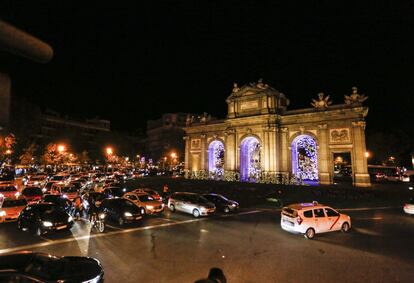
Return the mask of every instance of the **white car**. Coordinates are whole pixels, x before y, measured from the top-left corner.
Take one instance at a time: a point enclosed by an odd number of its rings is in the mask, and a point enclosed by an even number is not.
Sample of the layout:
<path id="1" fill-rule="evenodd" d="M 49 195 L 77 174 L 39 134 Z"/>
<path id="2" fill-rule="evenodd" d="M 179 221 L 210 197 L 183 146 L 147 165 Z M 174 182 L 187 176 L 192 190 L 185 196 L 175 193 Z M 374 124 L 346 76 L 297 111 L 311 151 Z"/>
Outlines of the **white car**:
<path id="1" fill-rule="evenodd" d="M 289 232 L 303 234 L 308 239 L 314 238 L 315 234 L 336 231 L 348 232 L 351 227 L 351 219 L 348 215 L 342 214 L 330 207 L 314 202 L 312 203 L 306 203 L 292 204 L 282 209 L 281 216 L 281 228 L 284 230 Z"/>
<path id="2" fill-rule="evenodd" d="M 414 213 L 414 198 L 411 198 L 409 202 L 404 204 L 404 205 L 403 209 L 405 213 L 413 215 Z"/>

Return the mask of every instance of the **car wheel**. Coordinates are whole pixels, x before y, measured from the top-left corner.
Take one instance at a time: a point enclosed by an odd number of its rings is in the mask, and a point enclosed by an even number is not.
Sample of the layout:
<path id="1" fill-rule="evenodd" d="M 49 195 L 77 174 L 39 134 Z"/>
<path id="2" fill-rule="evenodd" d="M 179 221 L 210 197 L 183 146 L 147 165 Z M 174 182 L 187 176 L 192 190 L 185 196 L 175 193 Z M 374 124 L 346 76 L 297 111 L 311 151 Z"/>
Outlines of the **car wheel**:
<path id="1" fill-rule="evenodd" d="M 118 222 L 119 225 L 122 226 L 126 223 L 125 222 L 123 218 L 121 217 L 119 217 Z"/>
<path id="2" fill-rule="evenodd" d="M 225 213 L 229 213 L 230 212 L 230 208 L 226 206 L 226 208 L 225 206 L 223 210 L 224 212 Z"/>
<path id="3" fill-rule="evenodd" d="M 345 233 L 347 233 L 349 231 L 350 227 L 350 225 L 346 222 L 344 222 L 341 227 L 341 231 Z"/>
<path id="4" fill-rule="evenodd" d="M 309 239 L 313 239 L 315 235 L 315 230 L 312 228 L 308 228 L 306 231 L 305 235 L 304 233 L 305 238 Z"/>
<path id="5" fill-rule="evenodd" d="M 194 209 L 193 211 L 193 215 L 196 219 L 197 218 L 200 216 L 200 213 L 198 209 Z"/>
<path id="6" fill-rule="evenodd" d="M 171 212 L 175 212 L 175 207 L 172 203 L 169 207 L 169 208 Z"/>

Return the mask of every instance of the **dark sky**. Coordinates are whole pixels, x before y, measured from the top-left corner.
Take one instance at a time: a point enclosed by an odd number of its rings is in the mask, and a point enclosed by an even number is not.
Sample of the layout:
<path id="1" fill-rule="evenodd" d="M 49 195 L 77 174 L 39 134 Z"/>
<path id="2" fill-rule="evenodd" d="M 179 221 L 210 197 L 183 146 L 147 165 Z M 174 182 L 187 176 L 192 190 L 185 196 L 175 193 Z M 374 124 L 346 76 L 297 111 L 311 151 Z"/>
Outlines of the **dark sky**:
<path id="1" fill-rule="evenodd" d="M 240 84 L 256 81 L 260 78 L 288 96 L 291 101 L 290 109 L 309 106 L 311 100 L 320 90 L 332 96 L 334 103 L 343 103 L 343 94 L 349 94 L 353 85 L 359 86 L 360 92 L 369 96 L 368 130 L 383 130 L 389 127 L 405 127 L 413 121 L 414 13 L 414 1 L 357 1 L 363 3 L 353 4 L 349 1 L 319 1 L 321 6 L 300 1 L 300 5 L 285 4 L 292 1 L 200 1 L 69 1 L 65 0 L 33 1 L 0 0 L 0 18 L 39 37 L 53 46 L 56 55 L 50 63 L 42 65 L 21 58 L 1 56 L 3 65 L 13 77 L 13 94 L 26 97 L 43 107 L 47 106 L 60 112 L 79 117 L 98 116 L 112 120 L 115 129 L 132 130 L 144 126 L 147 119 L 158 118 L 162 112 L 208 112 L 222 118 L 226 113 L 225 98 L 229 95 L 234 81 Z"/>

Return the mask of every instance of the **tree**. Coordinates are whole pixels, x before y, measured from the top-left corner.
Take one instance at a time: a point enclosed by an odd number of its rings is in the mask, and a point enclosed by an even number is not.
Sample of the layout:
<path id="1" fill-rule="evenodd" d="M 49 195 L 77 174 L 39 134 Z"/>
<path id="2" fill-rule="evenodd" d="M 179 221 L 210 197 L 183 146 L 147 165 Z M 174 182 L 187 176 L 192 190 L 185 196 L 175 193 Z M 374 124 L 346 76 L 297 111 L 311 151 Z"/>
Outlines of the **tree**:
<path id="1" fill-rule="evenodd" d="M 46 147 L 43 155 L 41 159 L 43 164 L 48 165 L 55 165 L 59 164 L 61 160 L 61 156 L 60 155 L 57 148 L 58 148 L 57 144 L 53 143 L 49 143 Z"/>
<path id="2" fill-rule="evenodd" d="M 0 136 L 0 162 L 4 162 L 6 159 L 10 159 L 15 145 L 15 136 L 11 133 L 4 136 Z"/>
<path id="3" fill-rule="evenodd" d="M 23 149 L 23 153 L 21 154 L 19 158 L 21 166 L 22 165 L 30 165 L 34 163 L 35 161 L 35 153 L 37 149 L 37 145 L 35 143 L 31 143 L 29 146 Z"/>

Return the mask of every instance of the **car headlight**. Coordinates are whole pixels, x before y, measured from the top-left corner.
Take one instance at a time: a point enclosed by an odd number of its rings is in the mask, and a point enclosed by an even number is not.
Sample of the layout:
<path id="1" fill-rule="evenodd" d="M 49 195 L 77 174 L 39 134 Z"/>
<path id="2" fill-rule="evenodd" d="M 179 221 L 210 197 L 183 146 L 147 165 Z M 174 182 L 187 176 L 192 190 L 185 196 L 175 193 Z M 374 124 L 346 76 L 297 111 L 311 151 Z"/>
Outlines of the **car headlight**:
<path id="1" fill-rule="evenodd" d="M 73 220 L 72 216 L 70 216 L 69 215 L 68 222 L 72 222 Z"/>
<path id="2" fill-rule="evenodd" d="M 7 212 L 6 214 L 6 211 L 0 211 L 0 217 L 6 216 Z"/>
<path id="3" fill-rule="evenodd" d="M 101 213 L 100 215 L 99 213 L 99 218 L 102 219 L 103 219 L 107 216 L 103 213 Z"/>
<path id="4" fill-rule="evenodd" d="M 201 212 L 202 211 L 206 211 L 208 209 L 205 207 L 200 207 Z"/>
<path id="5" fill-rule="evenodd" d="M 67 198 L 69 197 L 65 194 L 61 197 L 66 198 Z"/>
<path id="6" fill-rule="evenodd" d="M 43 193 L 47 192 L 47 190 L 48 189 L 44 188 L 42 190 Z"/>
<path id="7" fill-rule="evenodd" d="M 20 196 L 20 192 L 16 192 L 15 195 L 16 198 Z"/>
<path id="8" fill-rule="evenodd" d="M 123 214 L 127 217 L 132 217 L 132 214 L 130 212 L 126 212 Z"/>
<path id="9" fill-rule="evenodd" d="M 43 226 L 48 227 L 52 227 L 53 225 L 53 223 L 49 221 L 43 221 Z"/>
<path id="10" fill-rule="evenodd" d="M 36 181 L 35 180 L 34 185 L 38 185 L 39 183 L 40 182 Z"/>
<path id="11" fill-rule="evenodd" d="M 235 207 L 238 205 L 234 203 L 230 206 Z"/>
<path id="12" fill-rule="evenodd" d="M 150 205 L 147 205 L 146 208 L 152 210 L 150 209 L 154 209 L 154 206 Z"/>
<path id="13" fill-rule="evenodd" d="M 126 192 L 126 188 L 125 188 L 121 191 Z"/>

